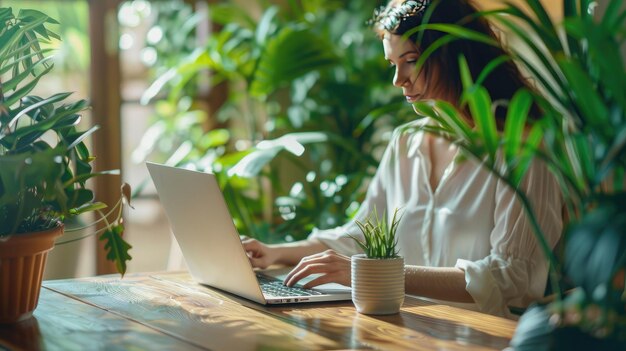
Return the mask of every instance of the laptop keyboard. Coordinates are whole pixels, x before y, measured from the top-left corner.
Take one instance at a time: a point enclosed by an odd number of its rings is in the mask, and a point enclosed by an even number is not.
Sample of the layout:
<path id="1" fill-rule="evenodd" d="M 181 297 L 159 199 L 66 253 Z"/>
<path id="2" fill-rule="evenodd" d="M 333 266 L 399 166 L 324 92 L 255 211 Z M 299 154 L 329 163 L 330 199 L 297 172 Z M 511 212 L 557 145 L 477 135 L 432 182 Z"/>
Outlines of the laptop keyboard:
<path id="1" fill-rule="evenodd" d="M 266 277 L 261 275 L 257 275 L 258 281 L 263 293 L 266 295 L 276 297 L 308 296 L 323 295 L 323 293 L 315 290 L 307 289 L 296 287 L 289 287 L 284 285 L 282 281 L 275 279 Z"/>

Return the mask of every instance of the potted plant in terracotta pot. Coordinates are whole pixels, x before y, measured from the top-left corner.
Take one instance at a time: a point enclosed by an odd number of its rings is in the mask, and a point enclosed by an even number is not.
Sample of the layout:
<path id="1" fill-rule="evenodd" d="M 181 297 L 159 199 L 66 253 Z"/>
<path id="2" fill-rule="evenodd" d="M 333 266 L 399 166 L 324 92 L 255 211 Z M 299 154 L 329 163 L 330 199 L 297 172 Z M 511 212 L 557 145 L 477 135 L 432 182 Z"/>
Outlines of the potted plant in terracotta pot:
<path id="1" fill-rule="evenodd" d="M 94 193 L 85 186 L 88 179 L 101 174 L 114 172 L 94 172 L 91 163 L 94 159 L 83 141 L 98 128 L 81 131 L 76 127 L 82 117 L 78 114 L 89 106 L 85 100 L 69 103 L 64 102 L 71 93 L 59 93 L 46 98 L 29 95 L 39 82 L 52 68 L 48 51 L 41 48 L 42 42 L 60 38 L 46 27 L 57 22 L 40 12 L 33 10 L 20 10 L 16 17 L 11 8 L 0 8 L 0 72 L 2 76 L 0 89 L 0 323 L 11 323 L 29 318 L 37 304 L 47 252 L 51 250 L 57 237 L 63 234 L 65 219 L 90 211 L 96 211 L 105 226 L 99 233 L 100 239 L 106 241 L 107 258 L 116 262 L 119 273 L 124 274 L 130 246 L 122 238 L 123 227 L 121 222 L 122 196 L 119 203 L 106 213 L 100 211 L 108 206 L 94 201 Z M 129 193 L 128 187 L 123 187 L 122 193 Z"/>
<path id="2" fill-rule="evenodd" d="M 400 218 L 396 209 L 389 225 L 385 214 L 380 219 L 375 208 L 365 223 L 358 221 L 356 222 L 363 234 L 364 240 L 351 236 L 365 253 L 351 256 L 351 274 L 352 300 L 359 313 L 380 315 L 398 313 L 404 300 L 405 292 L 404 259 L 398 255 L 396 233 Z"/>
<path id="3" fill-rule="evenodd" d="M 424 101 L 414 104 L 417 111 L 438 121 L 441 127 L 430 131 L 448 138 L 460 146 L 466 156 L 476 158 L 511 187 L 521 202 L 536 233 L 536 237 L 550 264 L 549 286 L 553 292 L 548 301 L 531 306 L 521 317 L 511 345 L 515 350 L 586 349 L 625 350 L 626 340 L 626 60 L 620 51 L 625 45 L 626 9 L 621 0 L 607 1 L 604 13 L 596 13 L 597 2 L 581 0 L 563 0 L 563 22 L 555 23 L 539 0 L 528 0 L 530 14 L 512 3 L 504 3 L 501 9 L 482 13 L 498 23 L 517 41 L 504 60 L 512 60 L 532 75 L 536 83 L 536 90 L 521 89 L 508 103 L 508 113 L 503 131 L 497 130 L 493 110 L 501 102 L 493 102 L 480 82 L 498 62 L 487 68 L 476 80 L 471 75 L 466 61 L 461 57 L 460 64 L 464 87 L 463 101 L 468 105 L 477 126 L 470 126 L 459 110 L 444 101 Z M 545 163 L 558 181 L 568 214 L 560 245 L 553 251 L 546 243 L 532 206 L 519 185 L 533 158 Z M 491 39 L 458 25 L 425 24 L 421 27 L 449 33 L 441 42 L 469 38 L 496 45 Z M 532 104 L 539 105 L 540 115 L 529 116 Z"/>

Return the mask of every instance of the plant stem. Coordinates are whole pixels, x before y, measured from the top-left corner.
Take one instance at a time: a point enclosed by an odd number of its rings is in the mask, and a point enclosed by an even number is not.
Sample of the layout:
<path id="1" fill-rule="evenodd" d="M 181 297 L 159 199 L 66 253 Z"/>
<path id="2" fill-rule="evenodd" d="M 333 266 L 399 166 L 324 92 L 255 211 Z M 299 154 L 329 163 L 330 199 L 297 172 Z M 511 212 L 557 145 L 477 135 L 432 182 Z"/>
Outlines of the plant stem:
<path id="1" fill-rule="evenodd" d="M 62 245 L 85 239 L 86 238 L 94 235 L 99 234 L 104 231 L 108 229 L 107 227 L 104 227 L 100 229 L 88 234 L 81 236 L 77 238 L 71 239 L 64 241 L 56 242 L 55 245 Z"/>
<path id="2" fill-rule="evenodd" d="M 106 226 L 91 233 L 72 239 L 55 243 L 55 245 L 61 245 L 66 244 L 84 239 L 90 236 L 99 234 L 107 230 L 111 227 L 111 225 L 106 218 L 117 209 L 117 215 L 113 223 L 117 222 L 121 218 L 123 209 L 123 196 L 116 204 L 108 213 L 104 214 L 100 211 L 96 211 L 101 217 L 100 219 L 90 225 L 78 228 L 74 228 L 66 231 L 71 232 L 78 231 L 86 229 L 101 222 L 101 221 L 105 221 Z"/>
<path id="3" fill-rule="evenodd" d="M 122 200 L 120 199 L 116 204 L 110 211 L 103 215 L 101 211 L 97 211 L 101 218 L 90 224 L 82 227 L 78 227 L 74 228 L 66 229 L 66 232 L 71 232 L 80 231 L 91 227 L 103 221 L 105 221 L 108 228 L 110 226 L 106 218 L 119 208 L 118 214 L 114 222 L 118 220 L 121 216 L 121 212 L 122 208 L 121 204 Z"/>

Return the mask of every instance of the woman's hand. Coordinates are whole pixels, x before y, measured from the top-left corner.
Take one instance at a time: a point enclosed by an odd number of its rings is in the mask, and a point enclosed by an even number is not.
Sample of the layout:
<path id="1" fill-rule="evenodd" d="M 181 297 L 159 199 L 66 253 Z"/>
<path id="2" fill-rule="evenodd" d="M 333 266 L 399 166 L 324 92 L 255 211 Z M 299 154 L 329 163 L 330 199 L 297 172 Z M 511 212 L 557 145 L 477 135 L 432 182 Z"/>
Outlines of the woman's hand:
<path id="1" fill-rule="evenodd" d="M 253 267 L 264 269 L 271 265 L 276 263 L 278 259 L 278 253 L 276 249 L 269 246 L 255 239 L 245 237 L 241 237 L 242 244 L 248 256 Z"/>
<path id="2" fill-rule="evenodd" d="M 349 257 L 339 254 L 332 250 L 326 250 L 326 251 L 308 256 L 304 257 L 293 270 L 289 273 L 285 279 L 285 285 L 292 286 L 302 279 L 312 274 L 323 274 L 312 280 L 303 286 L 305 288 L 311 288 L 323 284 L 332 282 L 341 284 L 347 286 L 351 286 L 351 262 Z"/>

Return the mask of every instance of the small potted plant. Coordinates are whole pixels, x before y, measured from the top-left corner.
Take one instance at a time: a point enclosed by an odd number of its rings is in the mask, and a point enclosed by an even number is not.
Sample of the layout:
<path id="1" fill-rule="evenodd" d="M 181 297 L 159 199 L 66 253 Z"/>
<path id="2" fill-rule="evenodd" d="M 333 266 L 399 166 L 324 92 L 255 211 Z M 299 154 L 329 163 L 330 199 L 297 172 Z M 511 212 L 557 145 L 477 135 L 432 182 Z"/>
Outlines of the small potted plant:
<path id="1" fill-rule="evenodd" d="M 396 233 L 400 219 L 397 208 L 394 212 L 390 225 L 387 224 L 387 219 L 384 213 L 382 219 L 379 218 L 375 208 L 364 223 L 355 221 L 363 234 L 364 240 L 351 236 L 363 250 L 364 254 L 358 254 L 351 257 L 351 273 L 352 299 L 359 313 L 381 315 L 398 313 L 404 300 L 405 291 L 404 258 L 398 255 Z"/>
<path id="2" fill-rule="evenodd" d="M 15 16 L 11 8 L 0 8 L 0 73 L 2 77 L 0 84 L 0 283 L 0 323 L 13 323 L 29 318 L 37 304 L 47 252 L 51 250 L 57 237 L 65 231 L 64 220 L 89 211 L 96 211 L 105 228 L 98 231 L 108 251 L 107 258 L 116 262 L 119 273 L 124 274 L 130 246 L 122 238 L 123 227 L 121 221 L 122 201 L 129 190 L 127 186 L 123 187 L 121 199 L 107 214 L 100 211 L 108 206 L 94 201 L 94 193 L 86 187 L 87 180 L 101 174 L 114 172 L 94 172 L 91 163 L 94 159 L 83 141 L 96 130 L 97 126 L 85 131 L 78 131 L 77 125 L 82 117 L 78 114 L 89 106 L 85 99 L 70 104 L 63 102 L 71 93 L 61 93 L 45 98 L 29 95 L 43 76 L 53 69 L 46 50 L 41 48 L 42 42 L 60 38 L 46 27 L 49 23 L 58 23 L 41 12 L 33 10 L 22 10 Z"/>

